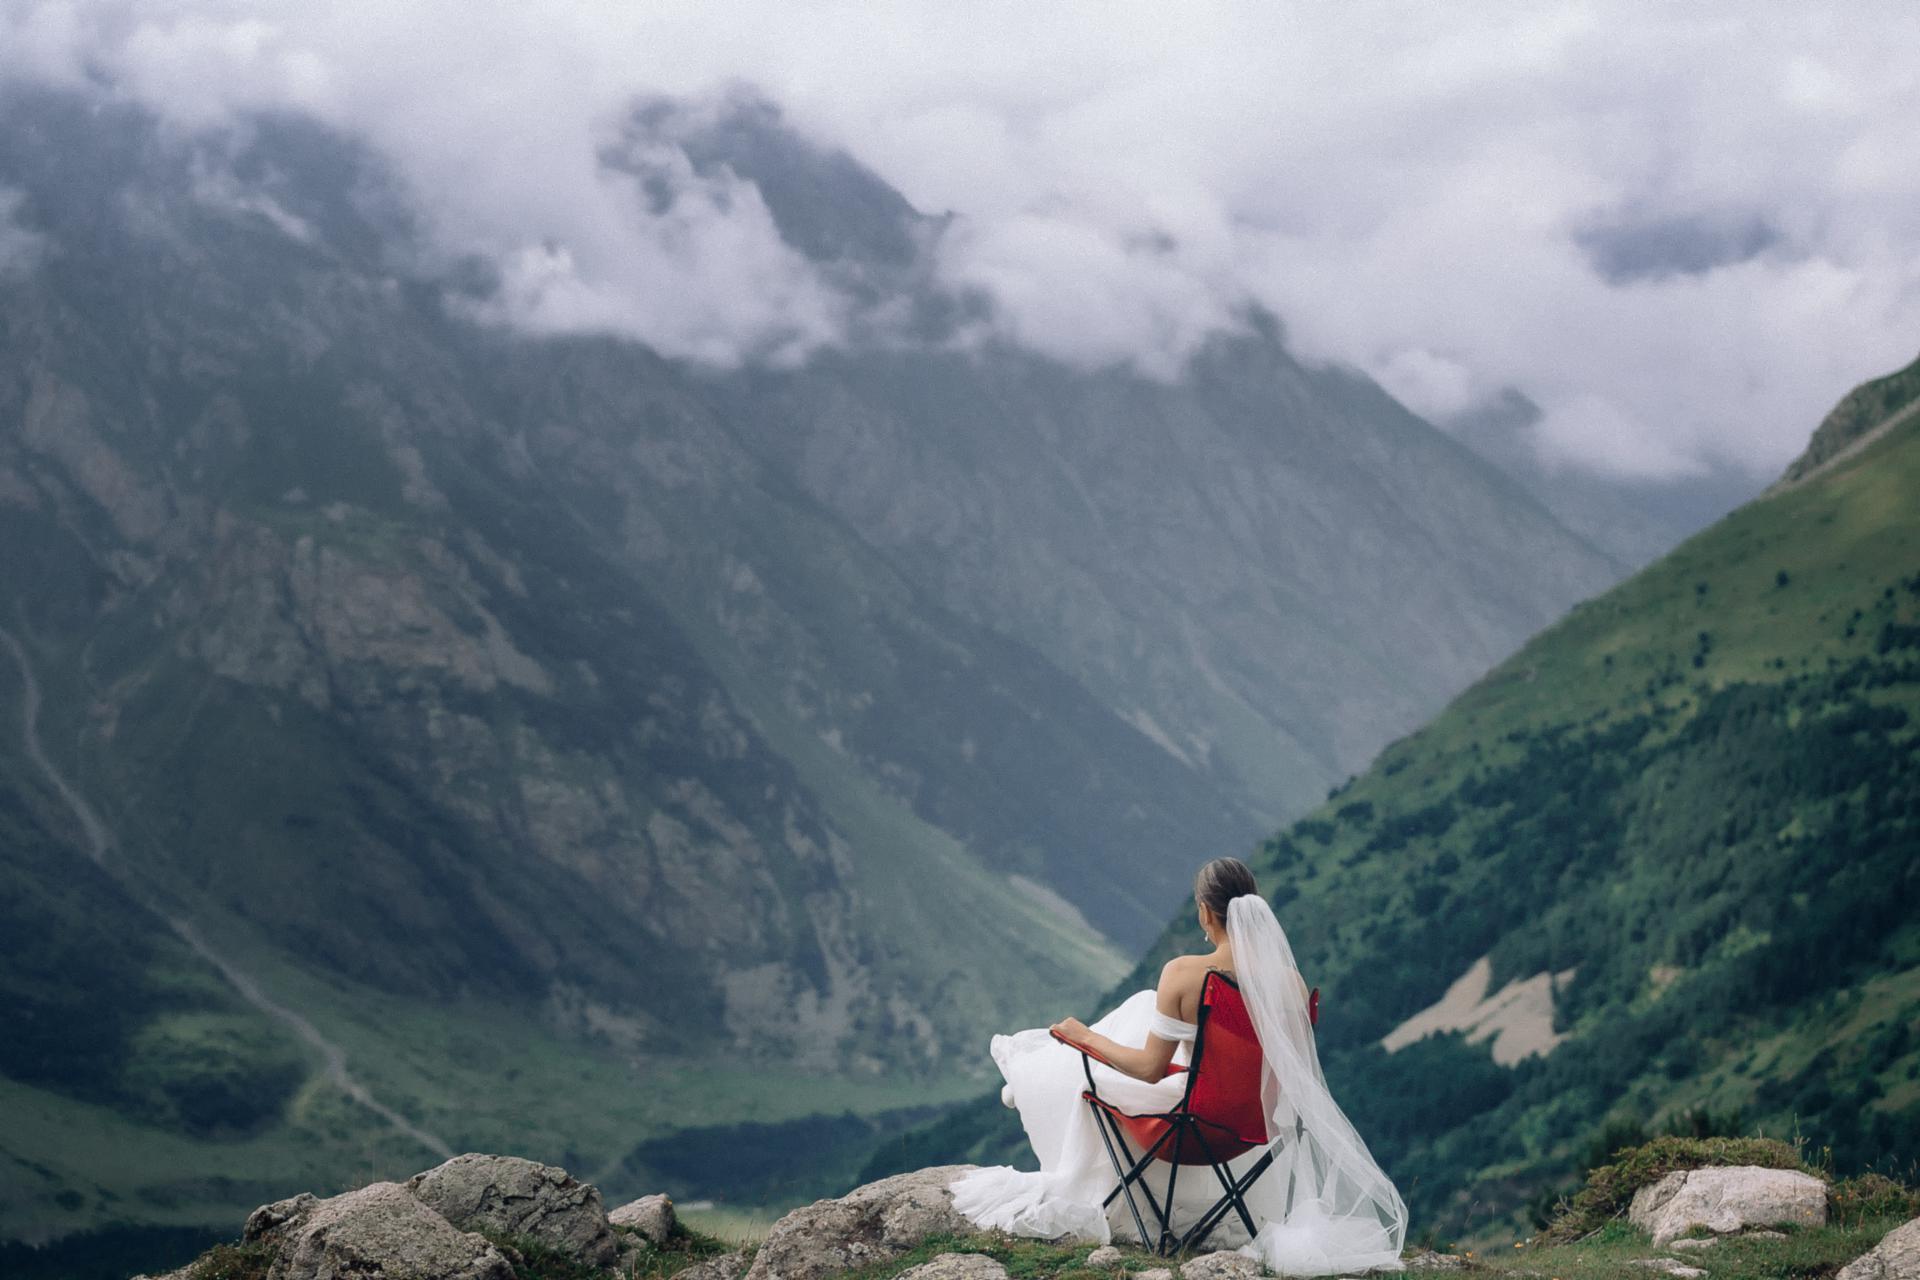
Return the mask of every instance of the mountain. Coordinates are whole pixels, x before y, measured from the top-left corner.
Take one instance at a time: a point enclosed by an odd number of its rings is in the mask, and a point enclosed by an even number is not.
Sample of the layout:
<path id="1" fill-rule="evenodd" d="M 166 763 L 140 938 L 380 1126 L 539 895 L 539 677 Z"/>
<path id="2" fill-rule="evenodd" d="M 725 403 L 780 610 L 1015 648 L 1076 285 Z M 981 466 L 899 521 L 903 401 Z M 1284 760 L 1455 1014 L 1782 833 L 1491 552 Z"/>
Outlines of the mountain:
<path id="1" fill-rule="evenodd" d="M 1920 362 L 1848 396 L 1781 483 L 1611 591 L 1578 605 L 1260 849 L 1252 862 L 1324 1004 L 1319 1043 L 1329 1085 L 1410 1202 L 1414 1237 L 1513 1239 L 1611 1136 L 1670 1124 L 1802 1136 L 1844 1170 L 1911 1168 L 1920 1146 L 1920 668 Z M 1021 1158 L 1019 1133 L 992 1097 L 895 1141 L 868 1172 L 940 1158 Z M 1167 957 L 1192 946 L 1184 910 L 1117 992 L 1147 985 Z"/>
<path id="2" fill-rule="evenodd" d="M 1739 471 L 1717 470 L 1657 479 L 1601 475 L 1576 467 L 1553 464 L 1543 458 L 1530 434 L 1543 416 L 1537 404 L 1510 388 L 1487 404 L 1439 423 L 1450 434 L 1514 478 L 1564 524 L 1607 553 L 1626 572 L 1639 569 L 1761 492 L 1763 483 Z"/>
<path id="3" fill-rule="evenodd" d="M 1506 477 L 1354 375 L 1300 365 L 1269 319 L 1212 345 L 1178 384 L 1067 368 L 1014 350 L 860 339 L 794 368 L 695 366 L 607 336 L 535 336 L 475 320 L 489 269 L 439 253 L 378 157 L 307 120 L 265 115 L 235 133 L 182 134 L 123 104 L 13 89 L 0 151 L 8 214 L 36 252 L 0 279 L 0 724 L 1 1009 L 13 1034 L 0 1054 L 0 1234 L 42 1238 L 108 1221 L 200 1225 L 281 1192 L 416 1164 L 422 1148 L 511 1147 L 583 1170 L 614 1191 L 646 1182 L 664 1136 L 721 1124 L 816 1124 L 847 1111 L 887 1132 L 979 1086 L 981 1037 L 1105 990 L 1179 899 L 1198 860 L 1246 843 L 1613 571 Z M 863 169 L 749 108 L 717 120 L 648 106 L 632 128 L 757 182 L 784 235 L 845 289 L 939 337 L 982 304 L 939 291 L 924 252 L 941 230 Z"/>

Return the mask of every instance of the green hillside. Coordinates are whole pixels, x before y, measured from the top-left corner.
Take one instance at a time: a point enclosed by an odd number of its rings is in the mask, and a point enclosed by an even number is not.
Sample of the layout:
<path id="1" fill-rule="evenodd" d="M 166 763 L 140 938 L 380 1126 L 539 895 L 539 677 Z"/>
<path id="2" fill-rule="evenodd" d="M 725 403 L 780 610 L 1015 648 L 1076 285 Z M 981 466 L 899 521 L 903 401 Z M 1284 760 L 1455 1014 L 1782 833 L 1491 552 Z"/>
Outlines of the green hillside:
<path id="1" fill-rule="evenodd" d="M 1920 781 L 1915 748 L 1920 675 L 1920 416 L 1901 413 L 1920 381 L 1920 364 L 1890 382 L 1910 390 L 1879 405 L 1885 429 L 1856 450 L 1746 506 L 1619 587 L 1574 609 L 1257 852 L 1254 865 L 1326 1005 L 1320 1044 L 1329 1083 L 1411 1203 L 1415 1235 L 1464 1236 L 1530 1229 L 1534 1212 L 1569 1183 L 1601 1133 L 1675 1122 L 1805 1137 L 1843 1172 L 1876 1166 L 1907 1172 L 1920 1157 Z M 1503 1066 L 1468 1029 L 1434 1034 L 1387 1052 L 1380 1042 L 1485 959 L 1490 995 L 1532 978 L 1552 1008 L 1513 1034 L 1552 1049 Z M 998 1159 L 1020 1147 L 997 1103 L 986 1101 L 885 1151 L 877 1167 L 955 1151 Z M 1184 912 L 1122 988 L 1145 985 L 1165 957 L 1193 945 Z"/>

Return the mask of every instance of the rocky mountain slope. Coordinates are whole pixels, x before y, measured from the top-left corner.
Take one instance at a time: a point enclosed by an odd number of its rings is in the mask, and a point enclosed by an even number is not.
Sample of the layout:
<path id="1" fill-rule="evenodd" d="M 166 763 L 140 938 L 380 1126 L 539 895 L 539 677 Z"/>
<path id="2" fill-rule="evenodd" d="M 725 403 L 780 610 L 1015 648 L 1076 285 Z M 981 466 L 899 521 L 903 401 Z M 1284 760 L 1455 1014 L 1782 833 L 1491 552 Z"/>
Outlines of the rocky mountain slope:
<path id="1" fill-rule="evenodd" d="M 940 229 L 848 159 L 815 151 L 760 113 L 688 130 L 660 113 L 636 115 L 699 166 L 727 165 L 758 182 L 786 237 L 856 295 L 904 304 L 929 342 L 854 345 L 796 369 L 690 367 L 610 337 L 532 337 L 471 318 L 492 285 L 482 263 L 444 260 L 379 162 L 349 140 L 282 116 L 209 137 L 174 133 L 123 104 L 12 89 L 0 161 L 15 238 L 35 246 L 0 278 L 0 627 L 1 876 L 0 997 L 12 1035 L 0 1053 L 0 1233 L 52 1234 L 103 1221 L 199 1223 L 260 1190 L 510 1136 L 537 1113 L 548 1152 L 618 1179 L 647 1176 L 635 1144 L 685 1126 L 940 1102 L 979 1077 L 979 1038 L 1105 988 L 1178 900 L 1197 861 L 1242 844 L 1612 573 L 1610 564 L 1494 470 L 1356 377 L 1300 366 L 1269 322 L 1214 345 L 1176 385 L 935 343 L 971 305 L 929 285 L 917 248 Z"/>
<path id="2" fill-rule="evenodd" d="M 1907 1170 L 1920 1152 L 1920 872 L 1920 432 L 1918 364 L 1847 399 L 1839 415 L 1870 397 L 1876 416 L 1850 432 L 1864 444 L 1793 468 L 1797 480 L 1742 508 L 1615 589 L 1578 606 L 1262 848 L 1254 864 L 1324 1002 L 1319 1039 L 1328 1082 L 1422 1221 L 1444 1234 L 1528 1232 L 1595 1142 L 1661 1124 L 1802 1136 L 1844 1170 Z M 942 1158 L 1021 1159 L 1023 1143 L 996 1099 L 986 1098 L 884 1151 L 873 1172 Z M 1188 948 L 1192 928 L 1184 912 L 1120 990 L 1146 985 L 1166 956 Z"/>

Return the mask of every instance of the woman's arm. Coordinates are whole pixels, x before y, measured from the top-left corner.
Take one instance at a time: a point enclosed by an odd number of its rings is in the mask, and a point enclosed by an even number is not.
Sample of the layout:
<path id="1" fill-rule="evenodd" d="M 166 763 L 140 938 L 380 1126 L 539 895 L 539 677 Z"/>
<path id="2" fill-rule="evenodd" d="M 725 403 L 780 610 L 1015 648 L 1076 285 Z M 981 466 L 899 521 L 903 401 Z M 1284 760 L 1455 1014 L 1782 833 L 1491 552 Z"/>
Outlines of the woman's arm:
<path id="1" fill-rule="evenodd" d="M 1149 1033 L 1143 1049 L 1122 1045 L 1103 1035 L 1093 1032 L 1077 1019 L 1070 1018 L 1056 1024 L 1052 1028 L 1071 1042 L 1091 1049 L 1122 1073 L 1150 1083 L 1158 1082 L 1168 1076 L 1177 1043 Z M 1156 1009 L 1171 1017 L 1182 1020 L 1181 999 L 1186 983 L 1186 974 L 1176 967 L 1177 962 L 1171 962 L 1163 969 L 1156 995 Z"/>

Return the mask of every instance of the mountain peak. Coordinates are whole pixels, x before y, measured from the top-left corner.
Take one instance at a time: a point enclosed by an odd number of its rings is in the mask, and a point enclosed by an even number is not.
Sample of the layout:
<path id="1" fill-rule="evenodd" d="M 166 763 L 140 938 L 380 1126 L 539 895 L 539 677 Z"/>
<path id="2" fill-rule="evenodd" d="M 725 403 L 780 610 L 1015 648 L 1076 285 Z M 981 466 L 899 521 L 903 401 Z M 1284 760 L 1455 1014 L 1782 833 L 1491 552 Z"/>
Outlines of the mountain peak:
<path id="1" fill-rule="evenodd" d="M 1913 414 L 1920 405 L 1920 357 L 1902 369 L 1866 383 L 1847 393 L 1823 420 L 1813 434 L 1806 450 L 1790 465 L 1773 489 L 1790 487 L 1825 469 L 1830 463 L 1857 450 L 1865 442 Z"/>

